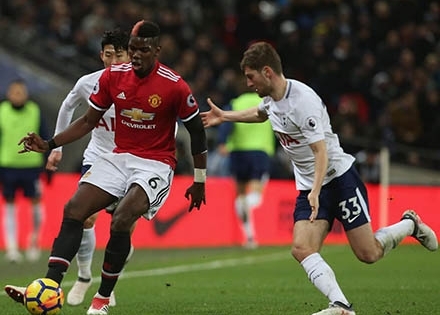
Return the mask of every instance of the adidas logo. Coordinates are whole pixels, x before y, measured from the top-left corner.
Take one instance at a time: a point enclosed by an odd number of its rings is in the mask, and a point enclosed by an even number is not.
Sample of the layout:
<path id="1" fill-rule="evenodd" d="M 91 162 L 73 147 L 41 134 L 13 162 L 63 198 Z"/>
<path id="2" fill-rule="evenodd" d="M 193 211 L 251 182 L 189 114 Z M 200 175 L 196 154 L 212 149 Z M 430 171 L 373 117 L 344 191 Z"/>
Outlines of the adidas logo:
<path id="1" fill-rule="evenodd" d="M 125 100 L 126 99 L 125 94 L 126 93 L 122 92 L 118 94 L 117 97 L 118 99 L 122 99 Z"/>

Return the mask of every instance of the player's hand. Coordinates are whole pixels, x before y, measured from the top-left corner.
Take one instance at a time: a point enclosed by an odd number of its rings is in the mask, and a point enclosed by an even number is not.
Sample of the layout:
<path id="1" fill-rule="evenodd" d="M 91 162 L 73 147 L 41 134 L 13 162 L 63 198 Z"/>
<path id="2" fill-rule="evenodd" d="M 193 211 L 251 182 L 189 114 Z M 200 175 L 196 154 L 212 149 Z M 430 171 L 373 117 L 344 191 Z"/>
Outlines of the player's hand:
<path id="1" fill-rule="evenodd" d="M 207 98 L 208 105 L 209 105 L 211 109 L 207 112 L 201 112 L 200 114 L 203 124 L 204 127 L 206 128 L 218 125 L 222 123 L 223 122 L 222 118 L 223 114 L 222 115 L 223 111 L 220 108 L 215 105 L 210 98 Z"/>
<path id="2" fill-rule="evenodd" d="M 23 149 L 17 152 L 20 153 L 26 153 L 32 151 L 42 153 L 46 152 L 49 148 L 48 142 L 42 139 L 40 136 L 33 132 L 29 132 L 28 134 L 19 141 L 18 145 L 22 145 L 23 143 Z"/>
<path id="3" fill-rule="evenodd" d="M 310 222 L 313 222 L 316 218 L 318 214 L 319 206 L 319 193 L 316 193 L 312 191 L 307 196 L 311 209 L 311 214 L 309 218 Z"/>
<path id="4" fill-rule="evenodd" d="M 193 183 L 187 190 L 185 194 L 186 199 L 190 200 L 190 205 L 188 211 L 190 212 L 192 211 L 194 207 L 200 210 L 201 204 L 206 204 L 205 193 L 205 183 Z"/>
<path id="5" fill-rule="evenodd" d="M 49 156 L 48 157 L 46 165 L 46 170 L 51 171 L 53 172 L 58 170 L 58 165 L 62 158 L 62 151 L 56 150 L 52 150 Z"/>
<path id="6" fill-rule="evenodd" d="M 230 152 L 229 151 L 226 145 L 224 144 L 219 144 L 217 147 L 217 151 L 220 155 L 225 157 L 229 155 Z"/>

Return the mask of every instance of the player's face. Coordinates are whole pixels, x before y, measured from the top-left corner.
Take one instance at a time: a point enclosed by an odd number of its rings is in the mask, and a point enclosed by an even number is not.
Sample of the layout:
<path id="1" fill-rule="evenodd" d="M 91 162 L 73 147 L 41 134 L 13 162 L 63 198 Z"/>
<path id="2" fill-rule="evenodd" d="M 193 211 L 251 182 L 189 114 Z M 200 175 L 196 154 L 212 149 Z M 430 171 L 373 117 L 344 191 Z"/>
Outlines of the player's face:
<path id="1" fill-rule="evenodd" d="M 270 95 L 271 91 L 271 83 L 270 79 L 266 76 L 267 69 L 264 68 L 260 71 L 246 67 L 244 69 L 244 74 L 246 77 L 247 86 L 256 92 L 260 97 L 264 97 Z"/>
<path id="2" fill-rule="evenodd" d="M 130 59 L 131 59 L 132 67 L 137 76 L 144 77 L 149 74 L 154 66 L 156 60 L 159 52 L 160 51 L 160 47 L 154 45 L 151 38 L 139 37 L 131 37 L 129 43 L 129 47 L 128 51 Z"/>
<path id="3" fill-rule="evenodd" d="M 113 45 L 105 45 L 103 50 L 102 50 L 100 55 L 102 62 L 103 60 L 104 66 L 106 68 L 113 64 L 123 63 L 125 62 L 129 62 L 128 52 L 127 51 L 123 49 L 117 49 L 116 51 Z"/>

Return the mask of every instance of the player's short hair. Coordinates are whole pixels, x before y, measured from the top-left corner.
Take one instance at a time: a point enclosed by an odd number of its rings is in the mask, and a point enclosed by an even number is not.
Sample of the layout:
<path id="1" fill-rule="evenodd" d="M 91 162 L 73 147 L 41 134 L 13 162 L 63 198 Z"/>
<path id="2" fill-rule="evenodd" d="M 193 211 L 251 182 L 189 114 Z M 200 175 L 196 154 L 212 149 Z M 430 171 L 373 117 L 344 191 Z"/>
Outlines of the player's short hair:
<path id="1" fill-rule="evenodd" d="M 101 50 L 102 48 L 103 50 L 106 45 L 113 45 L 116 51 L 121 49 L 125 51 L 128 51 L 129 34 L 127 31 L 123 31 L 119 28 L 115 29 L 110 31 L 105 31 L 102 37 L 101 44 Z"/>
<path id="2" fill-rule="evenodd" d="M 140 20 L 133 27 L 131 32 L 131 36 L 136 37 L 151 38 L 153 43 L 157 46 L 159 45 L 160 28 L 157 24 L 151 21 Z"/>
<path id="3" fill-rule="evenodd" d="M 273 69 L 274 72 L 278 74 L 282 74 L 282 64 L 281 59 L 279 55 L 272 45 L 266 42 L 260 41 L 262 42 L 256 42 L 249 46 L 249 48 L 244 52 L 243 57 L 240 63 L 240 67 L 243 71 L 245 67 L 259 71 L 263 69 L 263 67 L 268 66 Z"/>

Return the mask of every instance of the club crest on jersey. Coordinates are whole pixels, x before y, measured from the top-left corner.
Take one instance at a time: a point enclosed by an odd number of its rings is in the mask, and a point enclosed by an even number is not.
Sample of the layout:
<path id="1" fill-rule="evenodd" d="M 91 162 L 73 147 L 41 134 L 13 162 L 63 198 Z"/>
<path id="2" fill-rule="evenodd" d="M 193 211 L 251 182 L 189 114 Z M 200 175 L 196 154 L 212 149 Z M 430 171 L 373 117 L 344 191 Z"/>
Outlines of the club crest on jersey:
<path id="1" fill-rule="evenodd" d="M 142 110 L 142 109 L 134 108 L 129 109 L 125 109 L 121 110 L 121 116 L 130 118 L 131 120 L 136 122 L 149 121 L 153 120 L 155 115 L 154 113 L 147 113 Z"/>
<path id="2" fill-rule="evenodd" d="M 188 94 L 187 101 L 187 105 L 190 107 L 192 107 L 196 105 L 196 101 L 192 94 L 190 94 L 189 96 Z"/>
<path id="3" fill-rule="evenodd" d="M 315 128 L 316 130 L 317 124 L 317 123 L 315 119 L 316 118 L 311 117 L 309 119 L 308 117 L 307 124 L 310 128 L 314 130 Z"/>
<path id="4" fill-rule="evenodd" d="M 161 97 L 157 94 L 154 94 L 149 96 L 148 101 L 151 107 L 156 108 L 160 105 L 162 101 Z"/>
<path id="5" fill-rule="evenodd" d="M 99 81 L 97 81 L 94 86 L 93 89 L 92 93 L 95 94 L 97 94 L 99 91 Z"/>

